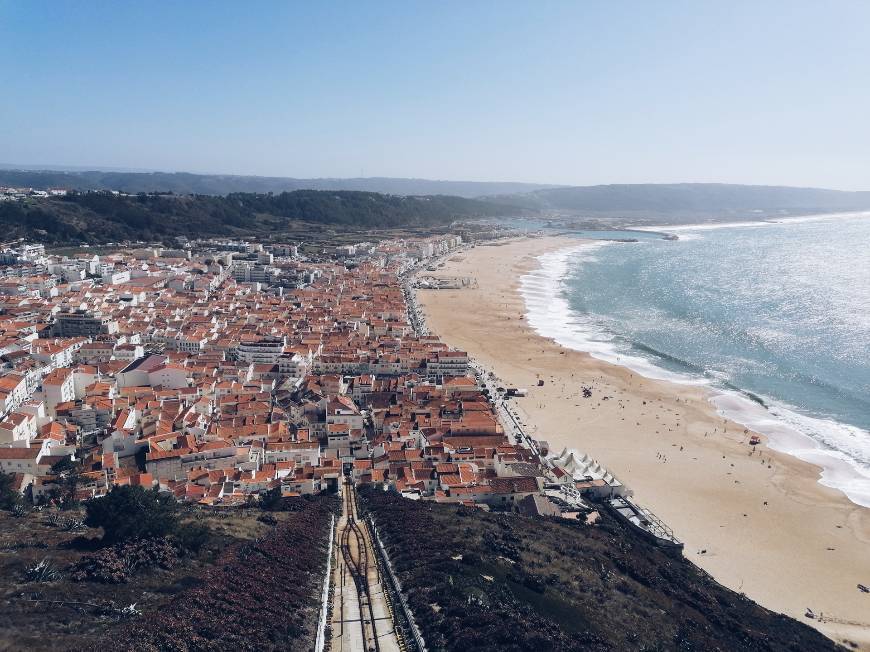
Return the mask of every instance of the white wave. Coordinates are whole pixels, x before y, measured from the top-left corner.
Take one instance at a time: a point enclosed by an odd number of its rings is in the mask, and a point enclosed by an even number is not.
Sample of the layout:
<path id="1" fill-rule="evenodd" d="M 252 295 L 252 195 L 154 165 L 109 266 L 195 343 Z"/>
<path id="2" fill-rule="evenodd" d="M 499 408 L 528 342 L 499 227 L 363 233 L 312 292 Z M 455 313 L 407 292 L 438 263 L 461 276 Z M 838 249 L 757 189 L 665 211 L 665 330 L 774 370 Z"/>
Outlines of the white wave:
<path id="1" fill-rule="evenodd" d="M 802 415 L 788 406 L 764 399 L 767 407 L 761 405 L 736 392 L 717 389 L 710 399 L 722 415 L 767 437 L 771 448 L 819 466 L 821 470 L 819 483 L 840 490 L 855 504 L 870 508 L 870 432 L 831 420 Z M 681 384 L 708 385 L 710 380 L 687 373 L 678 373 L 663 369 L 644 357 L 623 353 L 613 334 L 604 331 L 589 318 L 571 309 L 564 295 L 565 282 L 570 262 L 591 260 L 593 251 L 614 244 L 606 241 L 593 241 L 539 256 L 539 268 L 524 275 L 520 280 L 520 291 L 526 306 L 527 323 L 540 335 L 553 340 L 564 347 L 589 353 L 593 358 L 625 367 L 647 378 Z"/>
<path id="2" fill-rule="evenodd" d="M 870 211 L 855 212 L 827 213 L 802 216 L 792 216 L 780 217 L 772 216 L 764 220 L 740 221 L 705 223 L 646 226 L 631 227 L 635 230 L 653 232 L 676 232 L 680 240 L 691 239 L 684 236 L 682 232 L 706 231 L 733 228 L 756 227 L 767 227 L 795 223 L 859 219 L 870 219 Z"/>
<path id="3" fill-rule="evenodd" d="M 859 428 L 827 419 L 822 419 L 800 414 L 784 404 L 773 402 L 766 407 L 734 392 L 722 392 L 710 399 L 722 415 L 752 430 L 768 437 L 768 447 L 821 467 L 819 483 L 841 491 L 853 502 L 864 507 L 870 507 L 870 464 L 861 461 L 870 459 L 870 433 Z"/>
<path id="4" fill-rule="evenodd" d="M 679 233 L 686 231 L 707 231 L 731 228 L 754 227 L 765 227 L 773 225 L 778 223 L 771 220 L 761 220 L 759 221 L 744 221 L 724 222 L 693 224 L 684 224 L 658 227 L 661 229 L 665 229 L 669 232 L 675 231 Z"/>
<path id="5" fill-rule="evenodd" d="M 593 261 L 592 252 L 615 243 L 604 241 L 592 241 L 539 256 L 539 269 L 529 272 L 520 279 L 520 290 L 526 305 L 527 323 L 541 336 L 551 339 L 564 347 L 586 352 L 599 360 L 627 367 L 646 377 L 680 384 L 703 385 L 710 381 L 700 377 L 674 372 L 660 368 L 644 357 L 628 354 L 621 350 L 613 335 L 599 328 L 591 320 L 571 309 L 564 295 L 564 280 L 567 275 L 569 261 Z"/>
<path id="6" fill-rule="evenodd" d="M 772 218 L 771 222 L 779 224 L 797 223 L 812 222 L 834 220 L 859 219 L 865 219 L 870 218 L 870 212 L 864 211 L 858 212 L 848 212 L 821 214 L 796 217 Z"/>

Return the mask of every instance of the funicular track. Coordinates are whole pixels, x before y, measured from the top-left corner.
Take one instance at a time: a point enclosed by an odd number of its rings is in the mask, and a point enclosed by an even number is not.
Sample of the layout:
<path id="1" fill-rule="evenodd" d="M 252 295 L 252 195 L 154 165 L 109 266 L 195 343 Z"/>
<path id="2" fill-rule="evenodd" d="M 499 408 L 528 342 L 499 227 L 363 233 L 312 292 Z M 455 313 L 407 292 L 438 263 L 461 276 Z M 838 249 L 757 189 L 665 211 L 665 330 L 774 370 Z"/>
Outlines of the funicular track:
<path id="1" fill-rule="evenodd" d="M 392 598 L 382 582 L 381 569 L 367 523 L 359 518 L 353 482 L 347 481 L 343 486 L 343 515 L 337 531 L 338 573 L 335 585 L 336 594 L 334 612 L 337 617 L 333 625 L 333 639 L 330 650 L 345 652 L 360 650 L 366 652 L 404 652 L 407 648 L 401 629 L 396 627 Z"/>
<path id="2" fill-rule="evenodd" d="M 355 494 L 352 483 L 348 482 L 345 486 L 345 503 L 346 523 L 341 533 L 340 550 L 354 583 L 358 598 L 360 617 L 359 624 L 361 628 L 365 649 L 380 652 L 380 646 L 369 581 L 369 571 L 373 570 L 379 575 L 379 571 L 370 556 L 370 546 L 367 535 L 357 518 Z"/>

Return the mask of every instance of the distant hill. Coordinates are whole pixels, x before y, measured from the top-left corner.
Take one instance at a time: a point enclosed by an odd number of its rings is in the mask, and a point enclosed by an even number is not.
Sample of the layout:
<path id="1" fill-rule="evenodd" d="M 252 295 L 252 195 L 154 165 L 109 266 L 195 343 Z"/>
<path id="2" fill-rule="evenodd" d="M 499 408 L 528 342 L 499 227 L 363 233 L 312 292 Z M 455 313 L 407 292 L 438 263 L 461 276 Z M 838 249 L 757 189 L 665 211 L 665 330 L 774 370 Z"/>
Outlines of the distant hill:
<path id="1" fill-rule="evenodd" d="M 622 184 L 587 186 L 564 186 L 506 182 L 449 181 L 379 177 L 299 179 L 295 178 L 156 172 L 117 171 L 6 169 L 0 163 L 0 186 L 89 190 L 112 190 L 129 193 L 169 192 L 174 194 L 224 196 L 235 193 L 276 194 L 301 190 L 346 191 L 371 192 L 399 196 L 440 195 L 483 200 L 503 205 L 518 206 L 534 211 L 556 212 L 607 218 L 611 217 L 626 218 L 632 222 L 678 221 L 758 218 L 786 214 L 803 214 L 870 209 L 870 191 L 853 192 L 813 188 L 705 183 L 657 184 Z"/>
<path id="2" fill-rule="evenodd" d="M 174 237 L 247 236 L 273 234 L 285 231 L 295 222 L 365 228 L 386 228 L 448 224 L 453 220 L 518 214 L 521 209 L 473 199 L 439 195 L 407 197 L 364 192 L 301 190 L 277 194 L 234 193 L 226 197 L 202 195 L 114 195 L 107 192 L 73 193 L 66 196 L 0 202 L 0 226 L 6 238 L 20 237 L 52 244 L 97 244 L 109 242 L 166 240 Z"/>
<path id="3" fill-rule="evenodd" d="M 642 213 L 650 215 L 691 214 L 698 216 L 745 217 L 759 214 L 825 212 L 870 209 L 870 191 L 852 192 L 811 188 L 722 184 L 623 184 L 542 189 L 498 199 L 533 209 L 602 214 L 633 214 Z"/>
<path id="4" fill-rule="evenodd" d="M 64 170 L 0 169 L 0 186 L 47 188 L 62 188 L 78 190 L 115 190 L 128 193 L 172 192 L 176 194 L 192 194 L 225 195 L 238 192 L 255 193 L 276 193 L 307 189 L 314 190 L 347 190 L 402 195 L 448 195 L 471 198 L 493 195 L 507 195 L 555 186 L 527 183 L 451 181 L 379 177 L 342 179 L 336 178 L 301 179 L 296 178 L 224 175 L 205 175 L 188 173 Z"/>

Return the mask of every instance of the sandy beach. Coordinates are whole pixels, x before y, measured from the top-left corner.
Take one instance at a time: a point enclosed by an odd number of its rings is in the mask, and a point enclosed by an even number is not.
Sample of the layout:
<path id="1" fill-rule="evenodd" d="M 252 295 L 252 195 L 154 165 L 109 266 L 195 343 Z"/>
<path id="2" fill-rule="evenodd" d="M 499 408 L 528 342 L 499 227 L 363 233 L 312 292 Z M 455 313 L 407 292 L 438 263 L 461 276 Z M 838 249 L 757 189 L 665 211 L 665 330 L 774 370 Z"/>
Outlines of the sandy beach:
<path id="1" fill-rule="evenodd" d="M 536 255 L 579 243 L 575 238 L 537 238 L 476 247 L 453 257 L 435 275 L 472 277 L 475 282 L 467 289 L 417 291 L 429 328 L 452 346 L 465 350 L 510 385 L 529 388 L 529 395 L 514 402 L 535 437 L 548 441 L 552 449 L 573 448 L 591 454 L 633 490 L 636 501 L 664 520 L 685 543 L 685 556 L 710 573 L 716 580 L 773 610 L 783 612 L 813 626 L 835 640 L 870 650 L 870 595 L 858 591 L 857 584 L 870 585 L 870 510 L 851 503 L 841 492 L 819 485 L 817 467 L 759 445 L 753 455 L 744 427 L 718 416 L 704 388 L 646 379 L 628 370 L 562 347 L 537 335 L 524 322 L 525 305 L 517 289 L 520 276 L 537 265 Z M 582 398 L 581 385 L 592 386 L 592 399 Z M 821 618 L 809 619 L 804 615 L 808 607 Z"/>

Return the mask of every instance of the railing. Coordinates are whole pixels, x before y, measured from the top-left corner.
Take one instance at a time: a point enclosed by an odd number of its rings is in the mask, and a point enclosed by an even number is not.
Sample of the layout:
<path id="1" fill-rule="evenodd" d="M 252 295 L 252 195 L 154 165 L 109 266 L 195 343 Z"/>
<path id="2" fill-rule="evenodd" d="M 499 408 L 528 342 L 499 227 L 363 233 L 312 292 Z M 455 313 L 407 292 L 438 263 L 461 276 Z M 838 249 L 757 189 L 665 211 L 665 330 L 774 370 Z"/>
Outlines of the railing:
<path id="1" fill-rule="evenodd" d="M 400 583 L 394 572 L 376 527 L 372 516 L 370 514 L 369 522 L 374 539 L 377 545 L 377 551 L 382 561 L 392 588 L 397 596 L 417 647 L 418 652 L 426 652 L 426 647 L 422 636 L 415 622 L 409 606 L 402 592 Z"/>
<path id="2" fill-rule="evenodd" d="M 332 568 L 332 561 L 335 521 L 335 517 L 333 514 L 331 521 L 326 571 L 326 575 L 324 579 L 322 595 L 322 602 L 315 646 L 315 652 L 323 652 L 325 644 L 325 638 L 326 628 L 329 610 L 329 603 Z"/>
<path id="3" fill-rule="evenodd" d="M 672 529 L 668 526 L 659 518 L 649 510 L 632 503 L 647 519 L 647 527 L 649 531 L 660 538 L 674 541 L 677 544 L 679 541 L 674 534 Z"/>

